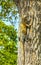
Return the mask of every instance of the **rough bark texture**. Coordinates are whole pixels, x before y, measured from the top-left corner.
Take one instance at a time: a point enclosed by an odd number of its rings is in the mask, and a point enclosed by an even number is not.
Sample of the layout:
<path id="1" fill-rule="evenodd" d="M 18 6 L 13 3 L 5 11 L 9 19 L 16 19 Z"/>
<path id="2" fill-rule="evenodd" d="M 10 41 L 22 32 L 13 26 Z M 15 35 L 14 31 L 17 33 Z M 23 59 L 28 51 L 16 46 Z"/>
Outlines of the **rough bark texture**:
<path id="1" fill-rule="evenodd" d="M 19 25 L 19 32 L 18 33 L 19 39 L 18 44 L 19 42 L 18 46 L 19 44 L 18 49 L 18 65 L 41 65 L 41 0 L 15 0 L 15 2 L 19 9 L 19 13 L 20 15 L 21 21 Z"/>

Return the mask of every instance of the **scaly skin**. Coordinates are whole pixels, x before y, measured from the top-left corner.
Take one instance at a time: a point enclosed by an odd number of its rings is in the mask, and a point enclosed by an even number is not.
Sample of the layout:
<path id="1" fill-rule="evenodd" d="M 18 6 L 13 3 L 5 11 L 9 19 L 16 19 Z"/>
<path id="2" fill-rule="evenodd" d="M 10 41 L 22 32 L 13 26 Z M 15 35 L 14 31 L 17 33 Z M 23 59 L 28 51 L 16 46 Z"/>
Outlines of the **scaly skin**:
<path id="1" fill-rule="evenodd" d="M 18 1 L 15 0 L 15 3 L 18 3 L 16 4 L 19 10 L 19 14 L 20 14 L 21 21 L 19 25 L 19 27 L 18 36 L 20 40 L 18 42 L 18 46 L 19 44 L 18 49 L 18 65 L 41 65 L 41 48 L 40 50 L 41 44 L 41 33 L 40 35 L 41 31 L 41 0 L 16 0 Z"/>

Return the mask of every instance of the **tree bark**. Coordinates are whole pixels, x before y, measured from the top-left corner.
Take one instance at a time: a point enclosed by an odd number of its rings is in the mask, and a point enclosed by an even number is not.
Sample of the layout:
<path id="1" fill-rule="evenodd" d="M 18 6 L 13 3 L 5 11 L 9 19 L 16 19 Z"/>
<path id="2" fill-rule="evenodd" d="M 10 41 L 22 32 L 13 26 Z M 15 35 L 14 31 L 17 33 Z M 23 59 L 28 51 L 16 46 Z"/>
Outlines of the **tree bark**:
<path id="1" fill-rule="evenodd" d="M 19 25 L 19 28 L 18 35 L 20 39 L 18 42 L 18 46 L 19 44 L 18 49 L 18 65 L 41 65 L 41 0 L 14 0 L 19 10 L 19 14 L 20 14 L 21 21 Z"/>

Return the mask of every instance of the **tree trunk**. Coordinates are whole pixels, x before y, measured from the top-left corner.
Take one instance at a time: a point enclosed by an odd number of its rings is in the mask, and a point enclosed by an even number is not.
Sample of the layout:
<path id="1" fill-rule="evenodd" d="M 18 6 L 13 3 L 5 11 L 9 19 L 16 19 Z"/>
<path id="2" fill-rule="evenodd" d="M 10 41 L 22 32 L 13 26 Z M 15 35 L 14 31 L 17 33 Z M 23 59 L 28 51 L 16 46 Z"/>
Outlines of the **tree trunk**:
<path id="1" fill-rule="evenodd" d="M 18 46 L 19 44 L 18 49 L 18 65 L 41 65 L 41 0 L 17 0 L 17 2 L 15 1 L 16 2 L 19 9 L 19 13 L 20 15 L 21 21 L 19 25 L 18 38 L 19 36 Z"/>

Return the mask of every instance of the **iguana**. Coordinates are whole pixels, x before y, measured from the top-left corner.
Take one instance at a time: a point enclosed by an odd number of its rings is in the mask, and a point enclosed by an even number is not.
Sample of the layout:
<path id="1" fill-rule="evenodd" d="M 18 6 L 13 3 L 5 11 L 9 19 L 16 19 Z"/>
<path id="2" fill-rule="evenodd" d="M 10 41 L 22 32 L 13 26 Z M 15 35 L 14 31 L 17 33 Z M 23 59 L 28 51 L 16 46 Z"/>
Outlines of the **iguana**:
<path id="1" fill-rule="evenodd" d="M 18 41 L 18 45 L 20 46 L 18 47 L 18 65 L 41 65 L 41 50 L 40 50 L 41 48 L 40 47 L 41 47 L 41 0 L 14 0 L 17 6 L 19 11 L 20 17 L 21 18 L 21 21 L 19 25 L 18 36 L 19 36 L 19 41 Z M 28 38 L 26 38 L 26 35 Z M 29 38 L 31 38 L 29 39 Z M 32 39 L 30 40 L 30 39 Z"/>

